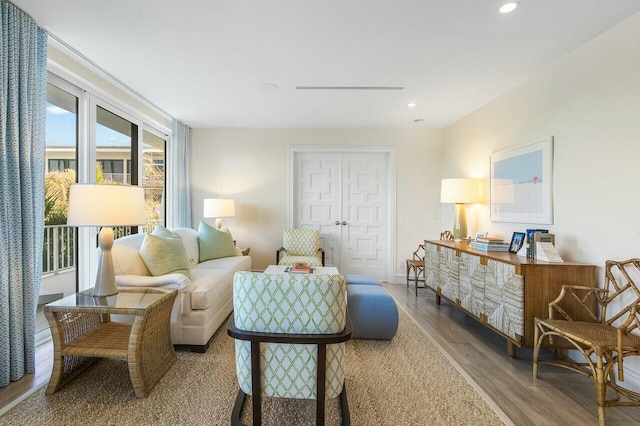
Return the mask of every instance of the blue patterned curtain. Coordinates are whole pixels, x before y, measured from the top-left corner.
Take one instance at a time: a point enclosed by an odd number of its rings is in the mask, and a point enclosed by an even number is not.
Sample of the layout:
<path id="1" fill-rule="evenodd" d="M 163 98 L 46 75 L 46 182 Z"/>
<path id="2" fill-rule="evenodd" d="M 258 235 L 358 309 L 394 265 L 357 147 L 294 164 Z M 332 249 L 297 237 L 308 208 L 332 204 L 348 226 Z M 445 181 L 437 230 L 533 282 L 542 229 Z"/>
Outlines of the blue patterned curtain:
<path id="1" fill-rule="evenodd" d="M 44 180 L 47 32 L 36 25 L 30 17 L 11 4 L 3 2 L 0 9 L 0 248 L 0 387 L 5 386 L 29 373 L 35 372 L 35 318 L 42 266 L 44 223 Z"/>
<path id="2" fill-rule="evenodd" d="M 190 172 L 190 161 L 191 129 L 180 121 L 174 119 L 172 125 L 172 134 L 169 151 L 170 157 L 169 156 L 170 166 L 172 171 L 169 178 L 170 187 L 169 196 L 168 223 L 171 228 L 182 227 L 191 228 L 191 222 Z"/>

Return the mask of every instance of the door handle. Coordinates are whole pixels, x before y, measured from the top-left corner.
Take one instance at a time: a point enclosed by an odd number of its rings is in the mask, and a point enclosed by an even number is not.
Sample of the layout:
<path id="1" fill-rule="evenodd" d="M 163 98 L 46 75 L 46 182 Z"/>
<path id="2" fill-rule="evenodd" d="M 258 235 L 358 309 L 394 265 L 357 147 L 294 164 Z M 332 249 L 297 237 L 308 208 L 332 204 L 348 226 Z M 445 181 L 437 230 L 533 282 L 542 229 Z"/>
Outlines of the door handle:
<path id="1" fill-rule="evenodd" d="M 348 224 L 347 223 L 346 221 L 342 221 L 342 224 L 343 226 Z"/>
<path id="2" fill-rule="evenodd" d="M 335 221 L 335 225 L 340 225 L 340 221 Z"/>

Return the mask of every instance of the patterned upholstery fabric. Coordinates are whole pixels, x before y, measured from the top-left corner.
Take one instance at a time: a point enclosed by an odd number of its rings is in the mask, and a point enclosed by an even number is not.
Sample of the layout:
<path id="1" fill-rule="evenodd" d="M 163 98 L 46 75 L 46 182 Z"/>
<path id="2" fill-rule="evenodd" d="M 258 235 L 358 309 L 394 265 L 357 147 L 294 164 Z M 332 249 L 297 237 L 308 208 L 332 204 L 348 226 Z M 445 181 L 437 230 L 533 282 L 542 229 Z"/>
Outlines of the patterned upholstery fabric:
<path id="1" fill-rule="evenodd" d="M 291 274 L 269 274 L 245 272 L 237 272 L 234 277 L 233 297 L 235 326 L 242 330 L 274 333 L 331 334 L 342 331 L 346 323 L 345 281 L 341 275 Z M 274 397 L 316 399 L 316 346 L 267 343 L 262 343 L 261 355 L 263 395 Z M 344 381 L 344 343 L 327 345 L 326 398 L 335 398 L 341 393 Z M 236 371 L 241 390 L 247 394 L 252 394 L 250 349 L 250 342 L 236 340 Z"/>
<path id="2" fill-rule="evenodd" d="M 45 131 L 47 68 L 47 31 L 37 26 L 33 19 L 9 2 L 1 2 L 0 7 L 0 150 L 0 187 L 2 191 L 2 202 L 0 212 L 0 388 L 35 371 L 35 315 L 41 279 L 44 231 L 44 209 Z"/>
<path id="3" fill-rule="evenodd" d="M 283 256 L 278 264 L 281 265 L 292 266 L 297 262 L 304 262 L 308 263 L 312 266 L 323 266 L 320 255 L 318 251 L 320 247 L 320 239 L 318 230 L 306 229 L 285 229 L 283 232 L 283 245 L 284 249 Z"/>

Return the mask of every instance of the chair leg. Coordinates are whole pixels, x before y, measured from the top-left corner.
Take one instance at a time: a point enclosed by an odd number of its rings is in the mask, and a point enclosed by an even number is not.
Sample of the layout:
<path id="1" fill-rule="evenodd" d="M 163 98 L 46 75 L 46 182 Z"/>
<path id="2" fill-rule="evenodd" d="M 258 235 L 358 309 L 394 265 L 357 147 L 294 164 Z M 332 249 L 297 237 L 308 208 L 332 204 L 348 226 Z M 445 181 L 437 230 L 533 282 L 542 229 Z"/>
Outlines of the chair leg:
<path id="1" fill-rule="evenodd" d="M 340 405 L 342 421 L 342 426 L 350 426 L 350 412 L 348 403 L 346 387 L 346 383 L 343 383 L 343 389 L 340 395 Z"/>
<path id="2" fill-rule="evenodd" d="M 316 403 L 316 425 L 325 425 L 325 399 L 326 363 L 326 344 L 317 344 L 317 364 Z"/>
<path id="3" fill-rule="evenodd" d="M 252 377 L 252 390 L 253 426 L 259 426 L 262 424 L 261 402 L 261 378 L 260 355 L 260 343 L 252 340 L 251 345 L 251 355 Z"/>
<path id="4" fill-rule="evenodd" d="M 594 372 L 595 377 L 596 381 L 596 392 L 597 396 L 598 408 L 599 426 L 605 426 L 605 415 L 606 393 L 606 376 L 604 371 L 603 360 L 603 355 L 596 355 L 596 368 Z"/>
<path id="5" fill-rule="evenodd" d="M 233 409 L 231 416 L 231 422 L 232 426 L 245 426 L 241 421 L 241 417 L 243 405 L 246 398 L 246 394 L 240 389 L 239 389 Z"/>
<path id="6" fill-rule="evenodd" d="M 533 363 L 533 377 L 535 380 L 538 376 L 538 361 L 540 349 L 540 331 L 537 324 L 534 327 L 534 340 Z"/>
<path id="7" fill-rule="evenodd" d="M 406 265 L 406 286 L 408 289 L 409 285 L 409 280 L 410 270 L 411 266 L 407 260 Z"/>

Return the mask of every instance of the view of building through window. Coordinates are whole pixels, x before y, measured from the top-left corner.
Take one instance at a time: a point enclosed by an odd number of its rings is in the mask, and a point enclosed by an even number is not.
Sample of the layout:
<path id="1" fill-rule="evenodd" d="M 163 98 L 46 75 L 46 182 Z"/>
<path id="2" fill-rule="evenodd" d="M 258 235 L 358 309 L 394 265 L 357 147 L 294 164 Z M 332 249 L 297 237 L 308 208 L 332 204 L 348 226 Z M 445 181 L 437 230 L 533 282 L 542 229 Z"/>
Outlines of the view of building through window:
<path id="1" fill-rule="evenodd" d="M 79 101 L 82 91 L 74 87 L 64 90 L 67 84 L 54 85 L 50 83 L 47 87 L 45 174 L 45 232 L 43 256 L 43 274 L 41 283 L 36 333 L 47 329 L 48 325 L 41 312 L 42 305 L 76 292 L 78 288 L 76 281 L 77 253 L 82 242 L 78 240 L 77 228 L 66 226 L 67 220 L 69 186 L 78 181 L 79 170 L 87 170 L 90 153 L 86 151 L 81 157 L 79 146 L 95 146 L 95 182 L 104 184 L 139 185 L 143 187 L 147 209 L 147 222 L 144 226 L 144 231 L 151 231 L 156 224 L 165 224 L 165 138 L 146 130 L 140 131 L 142 121 L 135 123 L 100 105 L 95 106 L 95 123 L 86 123 L 86 126 L 95 126 L 95 145 L 79 140 L 80 129 L 79 116 L 91 117 L 88 113 L 80 114 Z M 114 228 L 117 238 L 137 231 L 137 227 Z M 139 134 L 142 138 L 142 145 L 138 144 Z"/>

